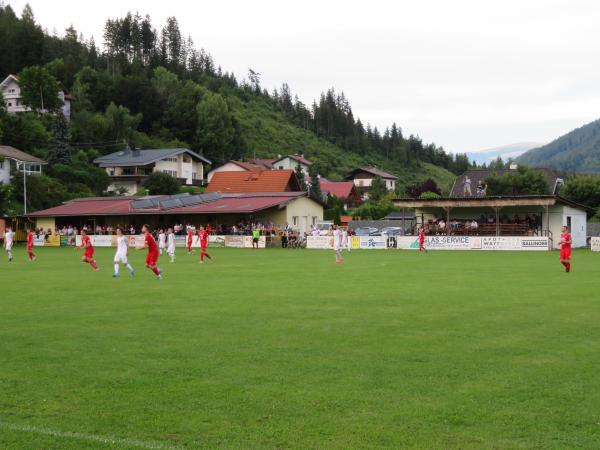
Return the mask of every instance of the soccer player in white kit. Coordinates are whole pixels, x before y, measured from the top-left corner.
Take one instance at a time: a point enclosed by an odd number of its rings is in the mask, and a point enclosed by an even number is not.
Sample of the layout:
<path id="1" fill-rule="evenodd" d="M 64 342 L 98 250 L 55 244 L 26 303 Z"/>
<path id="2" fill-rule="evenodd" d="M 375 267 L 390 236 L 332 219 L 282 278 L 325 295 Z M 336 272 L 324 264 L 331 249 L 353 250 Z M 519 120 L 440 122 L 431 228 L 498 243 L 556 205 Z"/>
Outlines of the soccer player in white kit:
<path id="1" fill-rule="evenodd" d="M 350 245 L 348 233 L 347 229 L 343 229 L 341 233 L 342 233 L 341 237 L 342 241 L 341 246 L 342 246 L 342 250 L 346 249 L 344 250 L 350 251 Z"/>
<path id="2" fill-rule="evenodd" d="M 13 258 L 12 252 L 12 248 L 14 240 L 14 233 L 10 227 L 8 227 L 5 232 L 4 246 L 8 259 L 9 262 L 12 262 Z"/>
<path id="3" fill-rule="evenodd" d="M 166 247 L 166 234 L 165 234 L 163 229 L 161 228 L 158 237 L 158 241 L 159 253 L 161 256 Z"/>
<path id="4" fill-rule="evenodd" d="M 119 277 L 120 263 L 126 266 L 131 276 L 135 276 L 135 271 L 132 266 L 128 262 L 128 250 L 129 244 L 127 236 L 123 235 L 123 230 L 119 227 L 116 228 L 117 242 L 117 250 L 114 259 L 114 270 L 113 277 Z"/>
<path id="5" fill-rule="evenodd" d="M 168 228 L 167 241 L 167 253 L 169 256 L 171 260 L 171 262 L 175 262 L 175 236 L 172 228 Z"/>
<path id="6" fill-rule="evenodd" d="M 341 264 L 343 261 L 341 254 L 342 236 L 342 232 L 335 223 L 332 227 L 333 227 L 333 248 L 335 253 L 336 259 L 336 263 Z"/>

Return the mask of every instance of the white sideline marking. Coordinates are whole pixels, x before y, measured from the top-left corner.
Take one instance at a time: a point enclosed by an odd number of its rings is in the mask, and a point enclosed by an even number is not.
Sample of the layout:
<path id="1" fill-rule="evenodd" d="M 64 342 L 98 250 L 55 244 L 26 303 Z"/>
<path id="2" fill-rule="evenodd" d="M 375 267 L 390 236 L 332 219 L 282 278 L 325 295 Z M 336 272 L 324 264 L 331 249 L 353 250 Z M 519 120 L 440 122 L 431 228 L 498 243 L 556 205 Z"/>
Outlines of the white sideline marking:
<path id="1" fill-rule="evenodd" d="M 113 436 L 106 436 L 75 432 L 64 431 L 43 427 L 27 425 L 12 424 L 0 421 L 0 428 L 16 431 L 31 433 L 42 434 L 55 437 L 76 439 L 122 446 L 136 447 L 151 450 L 181 450 L 183 447 L 176 447 L 156 442 L 135 440 L 137 439 L 120 438 Z"/>

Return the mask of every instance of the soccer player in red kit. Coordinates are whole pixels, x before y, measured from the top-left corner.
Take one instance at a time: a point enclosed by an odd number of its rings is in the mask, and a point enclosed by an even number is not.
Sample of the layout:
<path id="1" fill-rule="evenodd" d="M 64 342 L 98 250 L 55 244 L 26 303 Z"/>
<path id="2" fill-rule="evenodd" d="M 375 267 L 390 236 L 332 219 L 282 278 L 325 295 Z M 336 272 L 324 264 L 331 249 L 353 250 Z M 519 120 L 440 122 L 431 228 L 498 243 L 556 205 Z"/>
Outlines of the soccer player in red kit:
<path id="1" fill-rule="evenodd" d="M 192 251 L 193 236 L 193 232 L 191 227 L 188 227 L 187 242 L 188 255 L 191 255 Z"/>
<path id="2" fill-rule="evenodd" d="M 419 239 L 419 252 L 425 251 L 426 253 L 427 251 L 424 246 L 425 238 L 424 227 L 420 227 L 419 232 L 418 241 Z"/>
<path id="3" fill-rule="evenodd" d="M 159 255 L 159 251 L 158 247 L 154 238 L 150 232 L 149 225 L 143 225 L 142 229 L 142 233 L 145 235 L 144 240 L 144 247 L 137 247 L 138 250 L 143 250 L 141 249 L 148 248 L 148 252 L 145 265 L 156 275 L 158 280 L 162 279 L 161 273 L 157 266 L 157 263 Z"/>
<path id="4" fill-rule="evenodd" d="M 34 240 L 33 233 L 30 229 L 27 234 L 27 249 L 28 257 L 30 261 L 34 261 L 36 259 L 36 255 L 33 251 L 33 242 Z"/>
<path id="5" fill-rule="evenodd" d="M 82 262 L 90 264 L 94 271 L 98 270 L 97 264 L 93 257 L 94 255 L 94 248 L 89 237 L 86 232 L 82 230 L 81 234 L 82 234 L 82 246 L 85 250 L 84 254 L 82 258 Z"/>
<path id="6" fill-rule="evenodd" d="M 572 238 L 570 232 L 566 226 L 561 226 L 561 235 L 560 248 L 561 246 L 560 255 L 560 261 L 563 266 L 565 266 L 565 272 L 570 272 L 571 265 L 570 261 L 572 249 Z"/>
<path id="7" fill-rule="evenodd" d="M 204 257 L 206 257 L 210 260 L 212 261 L 212 257 L 207 253 L 208 241 L 208 232 L 201 226 L 199 229 L 198 234 L 197 232 L 200 242 L 200 246 L 201 250 L 200 255 L 200 263 L 204 263 Z"/>

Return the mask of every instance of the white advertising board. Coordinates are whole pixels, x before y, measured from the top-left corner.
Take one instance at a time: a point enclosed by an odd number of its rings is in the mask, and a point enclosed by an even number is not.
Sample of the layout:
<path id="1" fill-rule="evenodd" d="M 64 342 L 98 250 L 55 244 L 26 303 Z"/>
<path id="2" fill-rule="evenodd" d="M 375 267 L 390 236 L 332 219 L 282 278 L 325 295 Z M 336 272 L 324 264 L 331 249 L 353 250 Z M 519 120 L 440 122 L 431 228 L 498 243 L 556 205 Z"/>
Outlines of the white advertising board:
<path id="1" fill-rule="evenodd" d="M 360 249 L 387 249 L 387 238 L 380 236 L 360 236 Z"/>
<path id="2" fill-rule="evenodd" d="M 547 237 L 502 236 L 428 236 L 425 240 L 425 248 L 429 250 L 480 250 L 511 251 L 545 251 L 549 250 L 549 241 Z M 415 236 L 403 236 L 397 238 L 397 248 L 402 249 L 419 249 L 418 238 Z"/>
<path id="3" fill-rule="evenodd" d="M 591 237 L 591 251 L 596 252 L 600 252 L 600 237 Z"/>
<path id="4" fill-rule="evenodd" d="M 306 248 L 315 249 L 332 249 L 333 238 L 329 236 L 307 236 Z"/>

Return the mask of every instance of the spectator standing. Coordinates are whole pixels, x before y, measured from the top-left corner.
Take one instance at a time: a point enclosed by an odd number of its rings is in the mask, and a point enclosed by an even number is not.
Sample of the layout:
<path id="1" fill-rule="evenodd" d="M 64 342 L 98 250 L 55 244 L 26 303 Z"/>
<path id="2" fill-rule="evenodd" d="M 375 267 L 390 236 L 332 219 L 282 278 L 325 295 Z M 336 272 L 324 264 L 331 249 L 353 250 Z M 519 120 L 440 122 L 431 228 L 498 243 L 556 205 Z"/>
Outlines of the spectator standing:
<path id="1" fill-rule="evenodd" d="M 463 185 L 463 193 L 465 197 L 470 196 L 468 197 L 472 196 L 471 185 L 471 180 L 468 175 L 467 175 L 464 180 Z"/>

